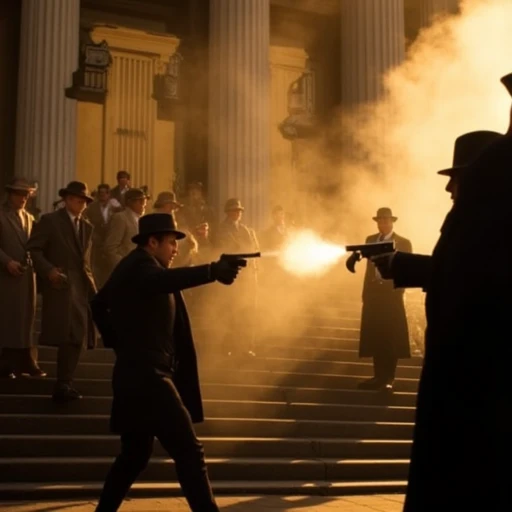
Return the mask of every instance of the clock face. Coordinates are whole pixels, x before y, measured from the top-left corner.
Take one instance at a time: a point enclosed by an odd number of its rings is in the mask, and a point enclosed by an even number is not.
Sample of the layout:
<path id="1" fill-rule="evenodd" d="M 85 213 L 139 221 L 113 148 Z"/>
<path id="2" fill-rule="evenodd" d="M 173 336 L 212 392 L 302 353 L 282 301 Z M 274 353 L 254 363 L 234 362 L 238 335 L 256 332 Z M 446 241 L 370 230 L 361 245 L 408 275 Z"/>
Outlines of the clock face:
<path id="1" fill-rule="evenodd" d="M 86 50 L 85 61 L 86 65 L 101 67 L 108 67 L 109 63 L 109 52 L 105 48 L 91 47 L 87 47 Z"/>

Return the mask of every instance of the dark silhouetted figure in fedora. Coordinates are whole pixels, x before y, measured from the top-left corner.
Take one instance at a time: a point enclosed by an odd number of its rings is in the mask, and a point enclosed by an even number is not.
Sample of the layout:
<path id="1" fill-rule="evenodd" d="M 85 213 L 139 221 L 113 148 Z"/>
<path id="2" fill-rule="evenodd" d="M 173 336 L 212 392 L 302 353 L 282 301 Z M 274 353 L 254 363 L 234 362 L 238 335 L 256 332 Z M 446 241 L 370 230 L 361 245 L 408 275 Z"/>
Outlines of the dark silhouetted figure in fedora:
<path id="1" fill-rule="evenodd" d="M 512 132 L 496 137 L 494 141 L 479 145 L 480 155 L 459 174 L 456 200 L 441 229 L 441 235 L 431 258 L 423 255 L 424 263 L 430 269 L 420 272 L 421 263 L 398 253 L 391 260 L 390 276 L 401 286 L 405 275 L 411 287 L 415 271 L 418 278 L 417 285 L 427 289 L 426 305 L 427 323 L 425 360 L 419 387 L 416 420 L 407 493 L 404 508 L 404 512 L 419 512 L 437 510 L 484 510 L 492 512 L 510 509 L 510 473 L 507 468 L 512 447 L 512 382 L 510 378 L 512 351 L 510 340 L 510 313 L 512 309 L 512 276 L 510 194 L 512 190 Z M 512 75 L 502 79 L 512 93 Z M 376 261 L 385 275 L 388 267 Z"/>
<path id="2" fill-rule="evenodd" d="M 133 483 L 149 462 L 155 436 L 174 461 L 179 482 L 193 512 L 215 512 L 219 510 L 214 499 L 207 472 L 202 445 L 196 437 L 193 424 L 204 420 L 195 349 L 189 319 L 181 291 L 216 281 L 228 285 L 234 283 L 240 262 L 234 264 L 223 260 L 210 264 L 184 268 L 168 268 L 177 253 L 177 242 L 186 236 L 177 229 L 174 216 L 160 213 L 140 217 L 139 232 L 132 240 L 138 246 L 120 262 L 105 285 L 91 302 L 94 319 L 106 346 L 114 349 L 116 356 L 113 378 L 113 401 L 111 415 L 111 430 L 121 435 L 121 451 L 109 473 L 96 512 L 113 512 L 117 510 Z"/>
<path id="3" fill-rule="evenodd" d="M 72 385 L 73 378 L 83 347 L 94 348 L 96 343 L 95 331 L 90 314 L 89 302 L 96 290 L 91 268 L 91 252 L 93 227 L 82 215 L 87 205 L 93 201 L 86 184 L 74 181 L 59 191 L 59 196 L 63 199 L 64 207 L 42 216 L 39 222 L 34 225 L 27 247 L 40 280 L 43 300 L 42 309 L 42 325 L 39 344 L 58 347 L 57 366 L 57 381 L 53 397 L 54 401 L 65 402 L 82 398 L 80 394 Z"/>
<path id="4" fill-rule="evenodd" d="M 374 364 L 374 377 L 359 384 L 360 389 L 369 390 L 392 391 L 398 360 L 402 358 L 410 358 L 410 347 L 408 327 L 403 297 L 404 291 L 395 289 L 390 281 L 384 280 L 372 262 L 368 260 L 363 287 L 363 302 L 359 353 L 360 357 L 372 357 Z M 365 243 L 373 243 L 394 240 L 397 248 L 404 252 L 412 252 L 411 242 L 394 232 L 394 224 L 397 220 L 390 208 L 384 207 L 379 209 L 373 220 L 377 223 L 378 233 L 368 236 Z"/>

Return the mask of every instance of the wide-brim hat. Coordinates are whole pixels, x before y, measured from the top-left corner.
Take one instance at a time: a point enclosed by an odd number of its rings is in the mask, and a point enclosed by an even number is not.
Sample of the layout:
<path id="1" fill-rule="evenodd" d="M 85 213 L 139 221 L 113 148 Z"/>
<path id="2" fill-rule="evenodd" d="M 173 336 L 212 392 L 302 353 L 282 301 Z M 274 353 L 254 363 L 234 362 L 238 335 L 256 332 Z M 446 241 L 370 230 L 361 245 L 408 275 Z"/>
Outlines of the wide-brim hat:
<path id="1" fill-rule="evenodd" d="M 512 96 L 512 73 L 509 74 L 501 78 L 501 81 L 503 85 L 504 85 L 511 96 Z"/>
<path id="2" fill-rule="evenodd" d="M 377 210 L 376 216 L 372 218 L 374 219 L 372 220 L 377 221 L 380 219 L 390 219 L 394 222 L 398 220 L 399 219 L 395 216 L 394 216 L 391 209 L 387 207 L 382 207 Z"/>
<path id="3" fill-rule="evenodd" d="M 160 208 L 166 204 L 173 204 L 180 208 L 184 205 L 178 201 L 175 193 L 170 191 L 165 191 L 158 194 L 157 198 L 154 204 L 154 208 Z"/>
<path id="4" fill-rule="evenodd" d="M 78 197 L 85 199 L 88 203 L 93 202 L 94 198 L 90 195 L 87 184 L 77 181 L 71 181 L 66 187 L 59 190 L 58 195 L 63 198 L 70 195 Z"/>
<path id="5" fill-rule="evenodd" d="M 460 136 L 455 141 L 452 167 L 438 171 L 438 175 L 451 176 L 465 169 L 476 160 L 489 145 L 503 136 L 499 132 L 485 131 L 476 131 L 467 133 Z"/>
<path id="6" fill-rule="evenodd" d="M 232 211 L 244 211 L 245 209 L 242 205 L 241 201 L 239 199 L 235 198 L 231 198 L 226 201 L 224 210 L 226 213 Z"/>
<path id="7" fill-rule="evenodd" d="M 19 192 L 24 192 L 28 194 L 33 194 L 38 188 L 32 185 L 27 179 L 20 177 L 13 177 L 5 186 L 6 191 Z"/>
<path id="8" fill-rule="evenodd" d="M 186 234 L 177 229 L 177 223 L 175 218 L 173 215 L 165 213 L 154 213 L 143 216 L 139 219 L 139 233 L 132 238 L 132 242 L 138 245 L 144 242 L 149 236 L 161 234 L 175 234 L 178 241 L 186 237 Z"/>

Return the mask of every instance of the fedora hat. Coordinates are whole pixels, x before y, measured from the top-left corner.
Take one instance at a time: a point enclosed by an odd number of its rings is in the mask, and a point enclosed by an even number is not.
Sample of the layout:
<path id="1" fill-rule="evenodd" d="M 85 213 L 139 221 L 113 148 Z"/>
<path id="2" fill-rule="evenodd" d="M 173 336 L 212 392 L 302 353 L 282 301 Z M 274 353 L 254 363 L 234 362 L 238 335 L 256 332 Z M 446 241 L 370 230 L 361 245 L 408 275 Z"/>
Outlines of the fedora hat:
<path id="1" fill-rule="evenodd" d="M 165 234 L 175 234 L 178 241 L 186 237 L 186 234 L 178 230 L 176 220 L 173 215 L 165 213 L 154 213 L 143 216 L 139 219 L 139 233 L 132 238 L 132 242 L 138 245 L 144 242 L 150 235 Z"/>
<path id="2" fill-rule="evenodd" d="M 502 137 L 501 133 L 490 131 L 474 131 L 459 136 L 455 141 L 452 167 L 438 171 L 438 175 L 452 176 L 456 173 L 466 168 L 477 159 L 484 150 L 493 142 Z"/>
<path id="3" fill-rule="evenodd" d="M 397 217 L 393 215 L 392 211 L 390 208 L 386 207 L 382 207 L 377 210 L 376 216 L 372 218 L 374 219 L 372 220 L 377 221 L 380 219 L 391 219 L 394 223 L 397 219 Z"/>
<path id="4" fill-rule="evenodd" d="M 28 194 L 34 193 L 38 189 L 31 184 L 28 180 L 22 177 L 13 177 L 5 186 L 6 191 L 19 192 L 24 192 Z"/>
<path id="5" fill-rule="evenodd" d="M 245 209 L 242 205 L 240 200 L 236 198 L 231 198 L 226 201 L 224 210 L 226 213 L 232 211 L 244 211 Z"/>
<path id="6" fill-rule="evenodd" d="M 157 198 L 154 204 L 154 208 L 160 208 L 166 204 L 173 204 L 180 208 L 184 205 L 178 201 L 174 192 L 170 191 L 165 191 L 158 194 Z"/>
<path id="7" fill-rule="evenodd" d="M 148 195 L 143 189 L 139 188 L 131 188 L 126 191 L 124 195 L 124 199 L 125 203 L 138 200 L 145 199 L 149 199 Z"/>
<path id="8" fill-rule="evenodd" d="M 86 200 L 89 203 L 93 201 L 93 197 L 90 195 L 87 184 L 77 181 L 73 181 L 68 183 L 66 187 L 59 190 L 58 194 L 61 198 L 65 198 L 65 197 L 70 195 L 82 198 Z"/>
<path id="9" fill-rule="evenodd" d="M 501 81 L 503 85 L 504 85 L 511 96 L 512 96 L 512 73 L 509 74 L 501 78 Z"/>

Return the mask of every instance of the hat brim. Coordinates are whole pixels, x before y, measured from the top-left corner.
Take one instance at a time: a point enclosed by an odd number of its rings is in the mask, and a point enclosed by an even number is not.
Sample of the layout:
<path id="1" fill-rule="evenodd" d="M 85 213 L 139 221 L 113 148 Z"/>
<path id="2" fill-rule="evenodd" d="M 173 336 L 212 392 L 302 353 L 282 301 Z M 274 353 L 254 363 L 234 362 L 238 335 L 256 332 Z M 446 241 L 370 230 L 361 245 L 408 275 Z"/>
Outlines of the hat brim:
<path id="1" fill-rule="evenodd" d="M 32 188 L 15 186 L 6 185 L 5 188 L 6 190 L 16 192 L 25 192 L 29 194 L 33 193 L 38 189 L 31 187 Z"/>
<path id="2" fill-rule="evenodd" d="M 81 198 L 86 200 L 87 203 L 90 203 L 94 201 L 94 198 L 90 196 L 85 194 L 77 193 L 76 191 L 72 191 L 64 188 L 59 190 L 58 194 L 61 198 L 65 198 L 67 196 L 73 196 Z"/>
<path id="3" fill-rule="evenodd" d="M 461 171 L 466 169 L 469 166 L 455 166 L 457 167 L 453 167 L 441 170 L 437 172 L 438 175 L 447 176 L 451 177 Z"/>
<path id="4" fill-rule="evenodd" d="M 376 221 L 383 219 L 390 219 L 394 222 L 398 220 L 398 218 L 394 216 L 389 217 L 387 216 L 385 217 L 373 217 L 373 220 Z"/>
<path id="5" fill-rule="evenodd" d="M 132 243 L 138 245 L 142 243 L 146 240 L 151 236 L 163 234 L 175 234 L 177 240 L 181 240 L 186 238 L 186 234 L 178 230 L 174 230 L 168 229 L 170 230 L 160 230 L 150 233 L 138 234 L 131 238 Z"/>

